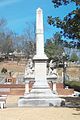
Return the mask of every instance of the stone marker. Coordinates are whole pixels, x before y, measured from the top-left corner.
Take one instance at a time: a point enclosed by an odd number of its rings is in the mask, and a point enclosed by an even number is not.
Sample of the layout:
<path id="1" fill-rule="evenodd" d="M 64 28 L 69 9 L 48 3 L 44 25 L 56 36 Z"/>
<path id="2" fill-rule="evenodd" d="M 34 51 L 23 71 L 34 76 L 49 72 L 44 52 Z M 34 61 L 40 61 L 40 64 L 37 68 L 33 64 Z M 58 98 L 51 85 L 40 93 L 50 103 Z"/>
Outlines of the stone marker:
<path id="1" fill-rule="evenodd" d="M 44 36 L 43 21 L 43 16 L 42 9 L 40 8 L 38 8 L 36 12 L 36 54 L 33 58 L 34 63 L 35 65 L 34 67 L 35 71 L 34 75 L 35 79 L 35 82 L 30 93 L 25 94 L 24 96 L 19 98 L 18 105 L 19 106 L 21 107 L 26 106 L 61 106 L 62 101 L 64 101 L 64 100 L 60 98 L 55 94 L 52 92 L 48 84 L 46 74 L 47 76 L 47 63 L 48 57 L 45 55 L 44 50 Z"/>

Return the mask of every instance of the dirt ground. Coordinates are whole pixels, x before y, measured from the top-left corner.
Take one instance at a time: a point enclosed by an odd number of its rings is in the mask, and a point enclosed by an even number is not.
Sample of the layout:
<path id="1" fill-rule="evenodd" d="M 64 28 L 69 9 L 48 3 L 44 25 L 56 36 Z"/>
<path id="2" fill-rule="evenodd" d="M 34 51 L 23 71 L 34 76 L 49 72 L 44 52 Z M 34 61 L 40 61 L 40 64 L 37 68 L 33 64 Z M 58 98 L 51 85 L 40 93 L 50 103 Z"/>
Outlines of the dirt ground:
<path id="1" fill-rule="evenodd" d="M 72 77 L 80 77 L 80 68 L 78 67 L 68 67 L 66 70 L 66 74 Z M 59 75 L 61 75 L 63 70 L 62 68 L 58 68 L 58 70 L 57 70 Z"/>
<path id="2" fill-rule="evenodd" d="M 45 107 L 41 108 L 37 107 L 37 108 L 34 107 L 30 108 L 32 107 L 28 108 L 30 107 L 25 108 L 21 108 L 17 107 L 17 103 L 19 96 L 8 96 L 6 105 L 7 107 L 1 110 L 0 108 L 0 120 L 80 120 L 80 109 L 79 111 L 75 108 L 65 108 L 55 107 L 57 108 L 53 107 Z"/>
<path id="3" fill-rule="evenodd" d="M 7 62 L 0 62 L 0 71 L 1 71 L 3 67 L 7 69 L 8 71 L 19 72 L 24 72 L 25 68 L 25 64 L 19 64 L 21 63 L 17 64 L 17 62 L 9 61 Z"/>

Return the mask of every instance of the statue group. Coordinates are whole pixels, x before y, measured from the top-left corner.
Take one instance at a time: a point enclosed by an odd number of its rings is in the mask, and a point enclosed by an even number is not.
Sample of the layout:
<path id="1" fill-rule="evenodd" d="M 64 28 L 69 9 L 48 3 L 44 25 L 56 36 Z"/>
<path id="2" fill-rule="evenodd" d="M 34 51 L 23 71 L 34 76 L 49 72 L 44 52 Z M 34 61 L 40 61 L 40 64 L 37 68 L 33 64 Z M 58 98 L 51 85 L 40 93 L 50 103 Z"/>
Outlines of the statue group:
<path id="1" fill-rule="evenodd" d="M 34 65 L 32 59 L 29 59 L 26 66 L 25 71 L 25 75 L 29 76 L 34 74 L 35 70 L 34 72 Z M 47 75 L 51 76 L 55 74 L 56 75 L 58 75 L 57 71 L 55 67 L 55 65 L 52 59 L 49 63 L 49 67 L 47 69 Z"/>

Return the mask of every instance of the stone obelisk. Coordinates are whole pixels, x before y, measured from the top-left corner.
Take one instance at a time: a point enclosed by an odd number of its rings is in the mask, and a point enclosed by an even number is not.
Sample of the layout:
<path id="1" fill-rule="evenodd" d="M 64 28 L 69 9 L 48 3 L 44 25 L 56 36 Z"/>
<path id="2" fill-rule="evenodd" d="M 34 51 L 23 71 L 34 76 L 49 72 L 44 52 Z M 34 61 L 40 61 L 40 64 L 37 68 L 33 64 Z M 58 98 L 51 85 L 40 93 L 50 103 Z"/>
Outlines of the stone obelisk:
<path id="1" fill-rule="evenodd" d="M 48 59 L 44 53 L 44 27 L 43 27 L 43 13 L 42 13 L 42 9 L 38 8 L 36 12 L 36 55 L 35 55 L 35 59 L 37 57 L 37 60 L 39 58 L 39 59 L 42 59 L 45 58 L 45 59 Z M 42 58 L 43 57 L 43 58 Z"/>
<path id="2" fill-rule="evenodd" d="M 18 102 L 18 106 L 22 106 L 20 107 L 27 106 L 51 106 L 49 105 L 54 106 L 60 106 L 62 101 L 61 97 L 60 99 L 56 94 L 53 94 L 47 82 L 47 63 L 48 57 L 45 55 L 44 50 L 44 33 L 43 20 L 43 16 L 42 9 L 40 8 L 38 8 L 36 12 L 36 54 L 33 58 L 33 59 L 35 66 L 34 65 L 35 69 L 35 82 L 33 86 L 31 91 L 24 96 L 20 98 Z"/>
<path id="3" fill-rule="evenodd" d="M 47 70 L 47 63 L 48 57 L 45 55 L 44 50 L 44 35 L 43 20 L 43 16 L 42 9 L 38 8 L 36 12 L 36 54 L 33 58 L 35 65 L 35 81 L 36 81 L 34 85 L 35 87 L 36 85 L 40 87 L 40 86 L 43 87 L 41 86 L 45 86 L 49 87 L 46 79 L 47 72 L 46 74 Z"/>

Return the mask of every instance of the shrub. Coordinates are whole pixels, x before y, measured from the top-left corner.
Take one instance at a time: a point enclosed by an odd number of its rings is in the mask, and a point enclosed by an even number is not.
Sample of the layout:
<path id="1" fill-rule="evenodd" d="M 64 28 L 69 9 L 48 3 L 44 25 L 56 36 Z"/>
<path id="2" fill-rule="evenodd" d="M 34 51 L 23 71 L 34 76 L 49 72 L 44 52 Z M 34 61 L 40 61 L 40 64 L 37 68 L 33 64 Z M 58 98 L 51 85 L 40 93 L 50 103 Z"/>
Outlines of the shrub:
<path id="1" fill-rule="evenodd" d="M 80 92 L 80 82 L 78 81 L 67 81 L 65 84 L 71 88 L 73 88 L 75 90 Z"/>

